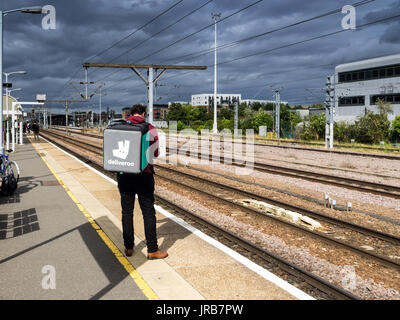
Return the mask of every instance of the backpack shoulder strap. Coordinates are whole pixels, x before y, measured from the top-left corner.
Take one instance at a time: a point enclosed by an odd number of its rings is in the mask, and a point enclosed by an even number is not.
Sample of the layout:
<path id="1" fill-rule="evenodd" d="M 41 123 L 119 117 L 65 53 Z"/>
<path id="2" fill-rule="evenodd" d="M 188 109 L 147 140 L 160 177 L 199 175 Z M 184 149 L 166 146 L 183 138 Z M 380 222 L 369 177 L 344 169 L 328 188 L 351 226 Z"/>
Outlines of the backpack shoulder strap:
<path id="1" fill-rule="evenodd" d="M 147 122 L 143 122 L 139 124 L 131 123 L 133 122 L 128 121 L 127 123 L 134 126 L 139 127 L 141 129 L 142 135 L 146 134 L 149 130 L 149 124 Z"/>

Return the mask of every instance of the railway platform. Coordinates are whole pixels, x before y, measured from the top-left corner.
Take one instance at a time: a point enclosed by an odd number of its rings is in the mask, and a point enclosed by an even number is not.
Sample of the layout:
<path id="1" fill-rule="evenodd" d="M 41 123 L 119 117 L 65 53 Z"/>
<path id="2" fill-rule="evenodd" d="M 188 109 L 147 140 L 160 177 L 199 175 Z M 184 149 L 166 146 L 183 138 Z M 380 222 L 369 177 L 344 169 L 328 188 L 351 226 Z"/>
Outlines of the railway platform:
<path id="1" fill-rule="evenodd" d="M 195 300 L 283 300 L 312 299 L 308 295 L 265 270 L 260 270 L 244 257 L 231 252 L 227 248 L 181 221 L 162 208 L 157 206 L 157 229 L 160 249 L 168 251 L 169 257 L 164 260 L 147 260 L 142 217 L 138 203 L 135 204 L 135 251 L 132 257 L 125 257 L 122 236 L 120 199 L 115 181 L 99 172 L 41 137 L 39 141 L 33 141 L 28 135 L 24 145 L 18 147 L 12 158 L 17 161 L 22 170 L 18 190 L 14 196 L 0 198 L 0 280 L 2 288 L 0 299 L 70 299 Z"/>

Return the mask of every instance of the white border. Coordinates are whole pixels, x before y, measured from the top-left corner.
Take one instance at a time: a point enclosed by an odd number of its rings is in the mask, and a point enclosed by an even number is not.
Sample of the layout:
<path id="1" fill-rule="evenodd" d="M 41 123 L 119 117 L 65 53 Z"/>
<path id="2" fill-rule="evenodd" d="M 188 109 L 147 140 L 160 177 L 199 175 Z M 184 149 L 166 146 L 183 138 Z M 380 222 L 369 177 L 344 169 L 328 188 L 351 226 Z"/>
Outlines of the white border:
<path id="1" fill-rule="evenodd" d="M 191 232 L 203 240 L 222 251 L 226 254 L 245 266 L 265 279 L 273 283 L 286 291 L 295 297 L 301 300 L 317 300 L 297 288 L 265 269 L 251 261 L 247 258 L 236 252 L 190 225 L 181 219 L 175 216 L 166 210 L 155 204 L 155 209 L 170 219 Z M 82 161 L 73 155 L 63 150 L 45 138 L 40 137 L 54 147 L 61 151 L 89 169 L 103 178 L 117 186 L 117 182 Z"/>

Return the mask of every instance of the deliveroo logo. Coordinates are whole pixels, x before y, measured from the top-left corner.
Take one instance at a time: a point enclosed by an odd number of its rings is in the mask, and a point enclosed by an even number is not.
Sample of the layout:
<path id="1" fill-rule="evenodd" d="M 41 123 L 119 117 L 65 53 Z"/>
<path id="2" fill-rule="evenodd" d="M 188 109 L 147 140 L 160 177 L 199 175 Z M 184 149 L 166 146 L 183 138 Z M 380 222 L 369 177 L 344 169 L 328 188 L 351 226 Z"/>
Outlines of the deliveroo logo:
<path id="1" fill-rule="evenodd" d="M 126 140 L 124 141 L 119 141 L 118 144 L 118 149 L 114 149 L 113 152 L 114 157 L 120 158 L 121 159 L 126 160 L 127 157 L 129 153 L 130 140 Z"/>

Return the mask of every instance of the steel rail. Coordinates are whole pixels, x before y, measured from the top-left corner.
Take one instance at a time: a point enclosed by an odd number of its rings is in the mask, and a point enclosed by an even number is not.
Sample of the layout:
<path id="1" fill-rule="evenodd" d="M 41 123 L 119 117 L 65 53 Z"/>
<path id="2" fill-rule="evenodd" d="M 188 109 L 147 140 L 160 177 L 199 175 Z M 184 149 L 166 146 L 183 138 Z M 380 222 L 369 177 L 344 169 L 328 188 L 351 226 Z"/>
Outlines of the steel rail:
<path id="1" fill-rule="evenodd" d="M 387 197 L 400 199 L 400 187 L 390 185 L 374 183 L 372 182 L 339 176 L 335 176 L 331 175 L 304 170 L 273 165 L 257 162 L 248 164 L 253 166 L 256 170 L 269 173 L 304 179 L 315 182 L 342 187 L 358 191 L 371 193 Z M 89 146 L 96 148 L 103 149 L 95 144 L 88 143 Z M 243 164 L 232 162 L 232 165 L 243 167 Z M 209 154 L 209 161 L 213 160 L 213 156 Z M 167 148 L 167 151 L 176 151 L 176 150 Z M 190 152 L 188 150 L 185 155 L 190 156 Z M 203 156 L 201 154 L 196 157 L 199 159 Z M 91 136 L 86 134 L 79 133 L 80 135 Z M 219 159 L 222 164 L 224 159 Z M 70 136 L 69 139 L 74 140 Z"/>

